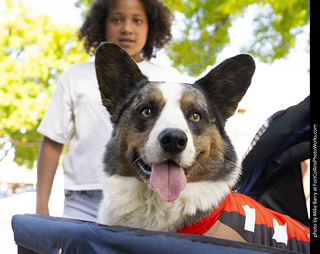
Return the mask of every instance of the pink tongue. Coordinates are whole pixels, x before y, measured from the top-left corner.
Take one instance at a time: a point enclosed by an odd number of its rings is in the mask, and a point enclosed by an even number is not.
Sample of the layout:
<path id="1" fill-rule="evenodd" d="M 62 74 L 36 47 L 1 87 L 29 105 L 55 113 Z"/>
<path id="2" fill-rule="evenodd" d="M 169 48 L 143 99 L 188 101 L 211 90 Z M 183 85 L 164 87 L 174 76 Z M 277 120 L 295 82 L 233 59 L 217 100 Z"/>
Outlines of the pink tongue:
<path id="1" fill-rule="evenodd" d="M 152 167 L 152 171 L 150 179 L 150 183 L 164 201 L 169 202 L 176 200 L 186 185 L 186 177 L 183 168 L 178 166 L 171 163 L 165 163 L 157 164 Z"/>

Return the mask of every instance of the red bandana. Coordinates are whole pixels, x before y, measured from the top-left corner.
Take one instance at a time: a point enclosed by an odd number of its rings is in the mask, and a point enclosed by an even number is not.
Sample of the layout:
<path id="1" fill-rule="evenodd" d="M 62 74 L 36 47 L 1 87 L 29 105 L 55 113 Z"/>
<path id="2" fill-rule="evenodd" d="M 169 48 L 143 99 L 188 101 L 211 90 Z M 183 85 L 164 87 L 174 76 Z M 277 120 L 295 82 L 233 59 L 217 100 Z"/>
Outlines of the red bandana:
<path id="1" fill-rule="evenodd" d="M 218 208 L 212 211 L 212 213 L 206 217 L 201 219 L 200 221 L 196 222 L 193 224 L 185 226 L 177 231 L 177 233 L 190 234 L 202 235 L 212 227 L 218 219 L 219 217 L 221 212 L 226 205 L 228 201 L 230 195 L 226 195 L 228 196 L 223 200 Z"/>
<path id="2" fill-rule="evenodd" d="M 299 241 L 310 242 L 310 229 L 304 226 L 298 222 L 285 215 L 279 213 L 266 208 L 251 198 L 241 194 L 230 192 L 217 209 L 213 210 L 208 216 L 193 224 L 185 226 L 177 231 L 177 233 L 192 234 L 201 235 L 208 231 L 216 222 L 219 218 L 222 211 L 223 210 L 228 213 L 235 212 L 241 216 L 247 217 L 246 210 L 248 208 L 255 211 L 254 214 L 254 224 L 259 226 L 261 231 L 261 226 L 264 225 L 266 229 L 272 228 L 285 230 L 286 234 L 286 244 L 287 239 L 294 238 Z M 246 224 L 237 223 L 234 225 L 237 232 L 246 231 L 254 231 L 245 228 Z M 225 217 L 225 222 L 221 222 L 225 224 L 227 217 Z M 268 231 L 267 229 L 265 233 L 267 235 Z M 262 230 L 259 234 L 263 234 Z"/>

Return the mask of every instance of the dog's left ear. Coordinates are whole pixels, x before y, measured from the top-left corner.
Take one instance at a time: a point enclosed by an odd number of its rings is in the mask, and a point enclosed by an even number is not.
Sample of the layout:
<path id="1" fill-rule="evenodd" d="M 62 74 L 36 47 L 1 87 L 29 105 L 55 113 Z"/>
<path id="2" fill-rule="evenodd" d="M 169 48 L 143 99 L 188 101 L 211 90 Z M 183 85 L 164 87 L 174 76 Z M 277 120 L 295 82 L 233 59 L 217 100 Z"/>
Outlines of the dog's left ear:
<path id="1" fill-rule="evenodd" d="M 226 121 L 229 117 L 233 115 L 238 106 L 238 104 L 246 92 L 251 83 L 251 80 L 255 70 L 255 63 L 253 59 L 250 55 L 241 54 L 226 60 L 212 70 L 203 78 L 197 81 L 194 85 L 199 85 L 209 92 L 213 99 L 224 121 Z"/>
<path id="2" fill-rule="evenodd" d="M 133 90 L 143 81 L 148 81 L 147 77 L 142 74 L 139 68 L 131 56 L 128 55 L 126 51 L 119 46 L 113 43 L 108 42 L 103 44 L 97 49 L 95 57 L 95 65 L 97 78 L 101 95 L 103 105 L 107 108 L 111 116 L 111 121 L 114 122 L 117 120 L 115 116 L 121 105 L 127 98 L 128 94 Z"/>

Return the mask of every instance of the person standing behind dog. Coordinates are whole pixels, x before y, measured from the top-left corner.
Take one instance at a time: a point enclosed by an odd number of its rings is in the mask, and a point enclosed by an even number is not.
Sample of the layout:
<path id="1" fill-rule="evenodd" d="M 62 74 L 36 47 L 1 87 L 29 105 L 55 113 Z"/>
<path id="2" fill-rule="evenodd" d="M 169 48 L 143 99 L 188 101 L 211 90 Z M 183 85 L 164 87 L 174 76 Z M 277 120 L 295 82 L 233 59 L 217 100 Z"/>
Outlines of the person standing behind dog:
<path id="1" fill-rule="evenodd" d="M 112 126 L 107 112 L 102 104 L 93 62 L 74 64 L 61 75 L 54 93 L 39 127 L 37 131 L 44 136 L 38 153 L 37 174 L 37 192 L 36 213 L 49 215 L 48 205 L 53 181 L 64 144 L 68 144 L 63 163 L 65 186 L 65 200 L 63 217 L 95 221 L 99 204 L 102 198 L 102 182 L 103 167 L 102 160 L 105 146 L 112 132 Z M 157 0 L 96 0 L 92 5 L 79 32 L 79 40 L 84 40 L 84 47 L 89 54 L 93 54 L 97 47 L 104 41 L 109 41 L 120 45 L 137 63 L 143 74 L 153 81 L 164 81 L 181 82 L 181 77 L 178 71 L 172 67 L 166 67 L 153 64 L 149 60 L 155 56 L 155 51 L 164 47 L 171 39 L 171 29 L 172 15 L 169 9 Z"/>

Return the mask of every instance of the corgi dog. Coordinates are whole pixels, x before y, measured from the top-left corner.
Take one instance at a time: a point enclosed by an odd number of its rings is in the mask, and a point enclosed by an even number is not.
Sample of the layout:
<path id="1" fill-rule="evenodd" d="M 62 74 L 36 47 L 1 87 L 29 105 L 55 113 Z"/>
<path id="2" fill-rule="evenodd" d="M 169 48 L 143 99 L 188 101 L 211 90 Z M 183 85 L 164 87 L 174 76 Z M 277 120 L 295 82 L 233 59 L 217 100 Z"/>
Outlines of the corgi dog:
<path id="1" fill-rule="evenodd" d="M 250 85 L 255 69 L 255 62 L 251 56 L 243 54 L 227 59 L 193 84 L 180 83 L 152 82 L 142 74 L 134 60 L 120 47 L 112 43 L 104 43 L 97 49 L 95 63 L 97 78 L 103 104 L 109 112 L 111 121 L 114 127 L 112 135 L 107 145 L 104 157 L 104 197 L 99 208 L 99 222 L 108 225 L 120 225 L 157 231 L 199 234 L 215 237 L 247 242 L 252 242 L 290 249 L 292 245 L 292 239 L 303 242 L 302 246 L 309 246 L 306 239 L 288 234 L 284 236 L 276 236 L 275 227 L 280 228 L 286 226 L 286 233 L 289 229 L 293 223 L 299 234 L 308 234 L 307 229 L 292 219 L 288 222 L 278 218 L 278 214 L 261 206 L 256 202 L 240 194 L 234 194 L 230 190 L 237 182 L 241 171 L 234 148 L 225 130 L 225 125 L 228 118 L 234 114 L 240 101 Z M 267 235 L 256 236 L 259 226 L 265 229 Z M 261 212 L 269 214 L 266 218 Z M 267 221 L 259 223 L 265 217 Z"/>

